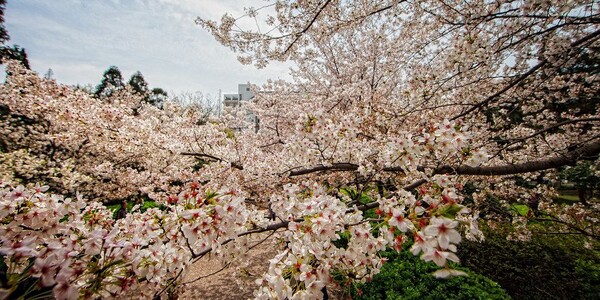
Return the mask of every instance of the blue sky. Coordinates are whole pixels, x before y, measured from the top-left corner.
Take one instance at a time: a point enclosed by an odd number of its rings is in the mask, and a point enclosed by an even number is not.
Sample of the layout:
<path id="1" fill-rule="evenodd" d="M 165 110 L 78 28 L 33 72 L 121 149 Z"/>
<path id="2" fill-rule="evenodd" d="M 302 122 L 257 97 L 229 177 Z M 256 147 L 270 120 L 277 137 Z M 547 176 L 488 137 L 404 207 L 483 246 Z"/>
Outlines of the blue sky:
<path id="1" fill-rule="evenodd" d="M 237 91 L 237 84 L 248 82 L 262 84 L 269 78 L 289 78 L 289 65 L 278 63 L 271 64 L 265 69 L 258 70 L 252 66 L 243 66 L 237 60 L 235 54 L 215 41 L 210 34 L 194 23 L 195 18 L 199 16 L 218 20 L 226 11 L 236 16 L 242 15 L 244 6 L 261 6 L 265 1 L 253 0 L 92 0 L 8 0 L 5 12 L 5 25 L 12 39 L 7 44 L 17 44 L 26 49 L 32 69 L 43 75 L 51 67 L 57 82 L 68 84 L 99 84 L 103 72 L 111 65 L 119 67 L 126 81 L 136 70 L 140 70 L 151 87 L 160 87 L 169 92 L 199 91 L 216 96 L 220 88 L 224 93 Z"/>

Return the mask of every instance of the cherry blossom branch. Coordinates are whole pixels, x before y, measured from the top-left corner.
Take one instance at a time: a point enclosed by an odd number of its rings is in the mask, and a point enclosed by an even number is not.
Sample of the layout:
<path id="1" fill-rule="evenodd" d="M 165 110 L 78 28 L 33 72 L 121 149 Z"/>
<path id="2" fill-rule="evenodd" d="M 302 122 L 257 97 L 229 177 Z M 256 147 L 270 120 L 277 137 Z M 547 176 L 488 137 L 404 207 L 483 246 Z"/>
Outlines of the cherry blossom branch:
<path id="1" fill-rule="evenodd" d="M 474 111 L 479 109 L 500 97 L 503 94 L 518 84 L 523 81 L 543 67 L 549 62 L 545 58 L 537 64 L 531 68 L 526 72 L 522 74 L 512 81 L 503 88 L 479 103 L 477 103 L 472 107 L 450 119 L 453 121 L 456 120 L 469 114 Z M 568 49 L 572 52 L 572 49 L 581 45 L 588 41 L 593 40 L 600 35 L 600 30 L 597 30 L 572 43 Z"/>
<path id="2" fill-rule="evenodd" d="M 263 243 L 272 236 L 273 236 L 273 234 L 277 231 L 275 230 L 270 233 L 264 238 L 248 248 L 247 250 L 251 250 L 256 247 Z"/>
<path id="3" fill-rule="evenodd" d="M 260 233 L 270 231 L 275 231 L 281 228 L 287 227 L 290 221 L 282 221 L 282 222 L 271 224 L 263 228 L 256 229 L 247 231 L 237 234 L 237 237 L 240 237 L 252 234 Z M 211 252 L 214 249 L 210 248 L 199 253 L 191 257 L 194 259 L 192 263 L 197 261 L 205 255 Z M 224 241 L 219 244 L 225 245 L 235 240 L 232 238 Z M 296 221 L 303 221 L 303 219 L 297 219 Z"/>
<path id="4" fill-rule="evenodd" d="M 186 245 L 192 256 L 193 257 L 197 256 L 196 255 L 194 251 L 189 242 L 189 240 L 186 236 L 181 227 L 180 226 L 179 231 L 184 238 Z"/>
<path id="5" fill-rule="evenodd" d="M 365 211 L 379 206 L 379 202 L 372 202 L 361 206 L 347 210 L 347 213 L 356 211 L 357 210 L 361 211 Z M 423 184 L 427 182 L 427 180 L 425 179 L 421 179 L 403 187 L 402 189 L 406 191 L 410 191 L 415 189 Z"/>
<path id="6" fill-rule="evenodd" d="M 496 141 L 497 142 L 510 142 L 510 144 L 509 145 L 529 139 L 544 133 L 560 127 L 564 125 L 582 122 L 591 122 L 600 121 L 600 118 L 596 117 L 591 118 L 573 119 L 558 123 L 535 132 L 528 136 L 519 138 L 507 139 Z"/>
<path id="7" fill-rule="evenodd" d="M 498 140 L 493 140 L 488 143 L 507 143 L 501 147 L 496 153 L 497 154 L 492 155 L 490 159 L 498 156 L 505 150 L 514 145 L 518 143 L 523 142 L 549 131 L 559 128 L 564 125 L 582 122 L 595 122 L 600 121 L 600 118 L 585 118 L 581 119 L 574 119 L 561 122 L 545 128 L 535 132 L 527 136 L 519 138 L 506 139 Z"/>
<path id="8" fill-rule="evenodd" d="M 310 29 L 321 13 L 329 4 L 332 0 L 327 0 L 319 9 L 314 16 L 307 26 L 301 31 L 295 34 L 295 38 L 294 39 L 287 47 L 283 52 L 282 54 L 284 55 L 288 53 L 288 52 L 299 39 L 302 35 Z"/>
<path id="9" fill-rule="evenodd" d="M 503 94 L 536 72 L 549 62 L 547 60 L 543 60 L 531 68 L 526 72 L 522 74 L 508 84 L 503 88 L 479 103 L 477 103 L 462 113 L 451 118 L 452 121 L 456 120 L 467 115 L 476 110 L 477 110 L 495 100 Z"/>
<path id="10" fill-rule="evenodd" d="M 279 223 L 271 224 L 263 228 L 252 230 L 247 231 L 239 234 L 236 236 L 241 237 L 247 235 L 269 231 L 273 231 L 269 236 L 250 248 L 250 249 L 265 241 L 269 237 L 276 231 L 281 228 L 286 227 L 289 223 L 289 221 L 284 221 Z M 213 251 L 213 249 L 209 248 L 197 254 L 192 253 L 191 265 L 199 260 L 205 255 Z M 158 296 L 164 292 L 168 287 L 173 285 L 182 274 L 183 268 L 172 280 L 172 281 L 165 286 L 161 291 L 156 293 L 155 296 Z M 219 244 L 221 245 L 225 245 L 235 240 L 233 239 L 228 239 Z M 224 268 L 212 274 L 213 275 L 225 269 L 225 266 Z M 195 282 L 198 279 L 188 282 L 189 283 Z M 295 220 L 296 221 L 300 221 L 303 219 Z"/>
<path id="11" fill-rule="evenodd" d="M 454 168 L 448 166 L 444 166 L 434 170 L 434 174 L 440 174 L 447 173 L 459 175 L 478 175 L 489 176 L 508 175 L 540 171 L 557 168 L 567 165 L 571 165 L 580 160 L 588 160 L 597 158 L 598 154 L 600 154 L 600 142 L 594 142 L 556 157 L 516 164 L 512 164 L 496 166 L 489 166 L 473 167 L 464 165 Z"/>
<path id="12" fill-rule="evenodd" d="M 292 177 L 299 176 L 317 172 L 324 171 L 353 171 L 357 170 L 359 166 L 357 164 L 349 163 L 334 163 L 327 166 L 323 165 L 307 168 L 302 169 L 294 171 L 289 171 L 288 177 Z M 287 171 L 283 173 L 287 173 Z"/>
<path id="13" fill-rule="evenodd" d="M 493 176 L 526 173 L 556 168 L 572 164 L 580 160 L 589 160 L 597 157 L 600 152 L 600 142 L 593 142 L 559 156 L 545 159 L 517 164 L 511 164 L 495 166 L 488 166 L 472 167 L 467 165 L 463 165 L 455 167 L 446 165 L 434 169 L 432 174 L 476 175 Z M 348 163 L 335 163 L 328 166 L 322 165 L 289 172 L 290 177 L 298 176 L 323 171 L 356 171 L 360 167 L 356 164 Z M 405 173 L 404 169 L 400 167 L 385 167 L 380 170 L 386 172 Z M 420 171 L 424 171 L 428 168 L 420 166 L 416 169 Z"/>
<path id="14" fill-rule="evenodd" d="M 185 268 L 181 268 L 175 277 L 171 278 L 169 282 L 159 291 L 154 294 L 154 299 L 160 299 L 160 295 L 164 292 L 176 282 L 178 278 L 182 275 Z"/>
<path id="15" fill-rule="evenodd" d="M 194 279 L 182 284 L 188 284 L 196 282 L 201 279 L 203 279 L 217 274 L 221 272 L 227 268 L 231 265 L 231 263 L 227 263 L 220 269 L 212 273 L 206 275 L 200 276 Z M 247 251 L 251 250 L 259 245 L 263 243 L 273 235 L 276 231 L 277 230 L 274 230 L 268 235 L 267 236 L 248 248 Z M 194 255 L 192 251 L 193 257 Z"/>
<path id="16" fill-rule="evenodd" d="M 192 156 L 202 158 L 206 158 L 220 162 L 224 162 L 232 164 L 231 165 L 231 167 L 241 170 L 243 170 L 243 166 L 241 164 L 234 162 L 230 162 L 212 155 L 208 154 L 191 152 L 181 152 L 180 155 L 188 156 Z"/>

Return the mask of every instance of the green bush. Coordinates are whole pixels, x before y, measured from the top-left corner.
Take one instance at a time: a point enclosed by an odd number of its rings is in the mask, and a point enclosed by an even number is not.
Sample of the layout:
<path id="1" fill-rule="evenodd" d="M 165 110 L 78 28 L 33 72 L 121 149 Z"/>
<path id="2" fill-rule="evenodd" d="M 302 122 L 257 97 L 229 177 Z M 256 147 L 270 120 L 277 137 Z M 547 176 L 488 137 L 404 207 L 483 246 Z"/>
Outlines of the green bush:
<path id="1" fill-rule="evenodd" d="M 484 275 L 499 283 L 512 298 L 519 299 L 600 299 L 600 257 L 596 251 L 583 248 L 583 239 L 575 236 L 557 235 L 543 235 L 535 236 L 528 242 L 508 241 L 505 234 L 486 231 L 486 241 L 482 243 L 465 241 L 460 244 L 458 255 L 461 259 L 463 265 L 476 272 Z"/>
<path id="2" fill-rule="evenodd" d="M 157 203 L 152 200 L 145 200 L 142 205 L 139 209 L 140 212 L 144 212 L 148 209 L 157 207 L 162 208 L 162 205 L 157 204 Z M 113 212 L 113 219 L 116 219 L 117 213 L 120 208 L 121 208 L 121 204 L 118 203 L 116 204 L 105 206 Z M 127 201 L 127 211 L 130 213 L 134 205 L 134 201 Z"/>
<path id="3" fill-rule="evenodd" d="M 358 284 L 352 291 L 352 298 L 369 300 L 382 299 L 511 299 L 504 290 L 496 283 L 463 267 L 456 267 L 469 275 L 444 279 L 437 279 L 431 274 L 440 268 L 433 263 L 422 261 L 418 256 L 414 256 L 406 250 L 399 253 L 387 252 L 383 254 L 390 259 L 382 268 L 381 272 L 375 276 L 371 282 L 364 284 Z"/>

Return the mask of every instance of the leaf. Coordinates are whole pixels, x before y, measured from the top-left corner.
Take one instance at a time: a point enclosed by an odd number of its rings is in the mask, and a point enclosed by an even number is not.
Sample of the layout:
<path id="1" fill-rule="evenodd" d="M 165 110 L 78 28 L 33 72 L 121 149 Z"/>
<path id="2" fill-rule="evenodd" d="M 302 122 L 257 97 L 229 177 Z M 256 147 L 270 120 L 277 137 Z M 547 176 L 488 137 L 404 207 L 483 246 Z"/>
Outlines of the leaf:
<path id="1" fill-rule="evenodd" d="M 519 215 L 523 216 L 527 216 L 530 210 L 528 206 L 524 204 L 513 204 L 512 207 L 516 210 Z"/>
<path id="2" fill-rule="evenodd" d="M 455 218 L 457 213 L 463 209 L 463 207 L 457 204 L 453 204 L 445 206 L 444 206 L 438 209 L 439 215 L 443 216 L 447 218 L 453 219 Z"/>

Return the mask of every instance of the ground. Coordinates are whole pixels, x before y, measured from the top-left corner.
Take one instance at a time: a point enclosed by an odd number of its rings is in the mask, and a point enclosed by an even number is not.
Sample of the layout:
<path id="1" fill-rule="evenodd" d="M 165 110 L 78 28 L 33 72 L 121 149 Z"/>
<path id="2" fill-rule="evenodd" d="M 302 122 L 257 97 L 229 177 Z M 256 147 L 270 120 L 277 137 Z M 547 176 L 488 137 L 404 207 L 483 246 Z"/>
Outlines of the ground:
<path id="1" fill-rule="evenodd" d="M 248 257 L 250 261 L 249 267 L 240 270 L 232 266 L 211 276 L 184 285 L 181 289 L 179 299 L 214 299 L 218 300 L 249 299 L 253 299 L 253 292 L 257 287 L 255 280 L 259 278 L 268 268 L 268 260 L 275 256 L 278 245 L 277 239 L 272 238 L 268 238 L 261 244 L 252 249 L 248 253 Z M 183 282 L 189 282 L 200 277 L 214 273 L 223 268 L 218 260 L 208 256 L 205 256 L 197 262 L 193 264 Z M 265 233 L 264 235 L 252 238 L 256 242 L 267 237 Z"/>

